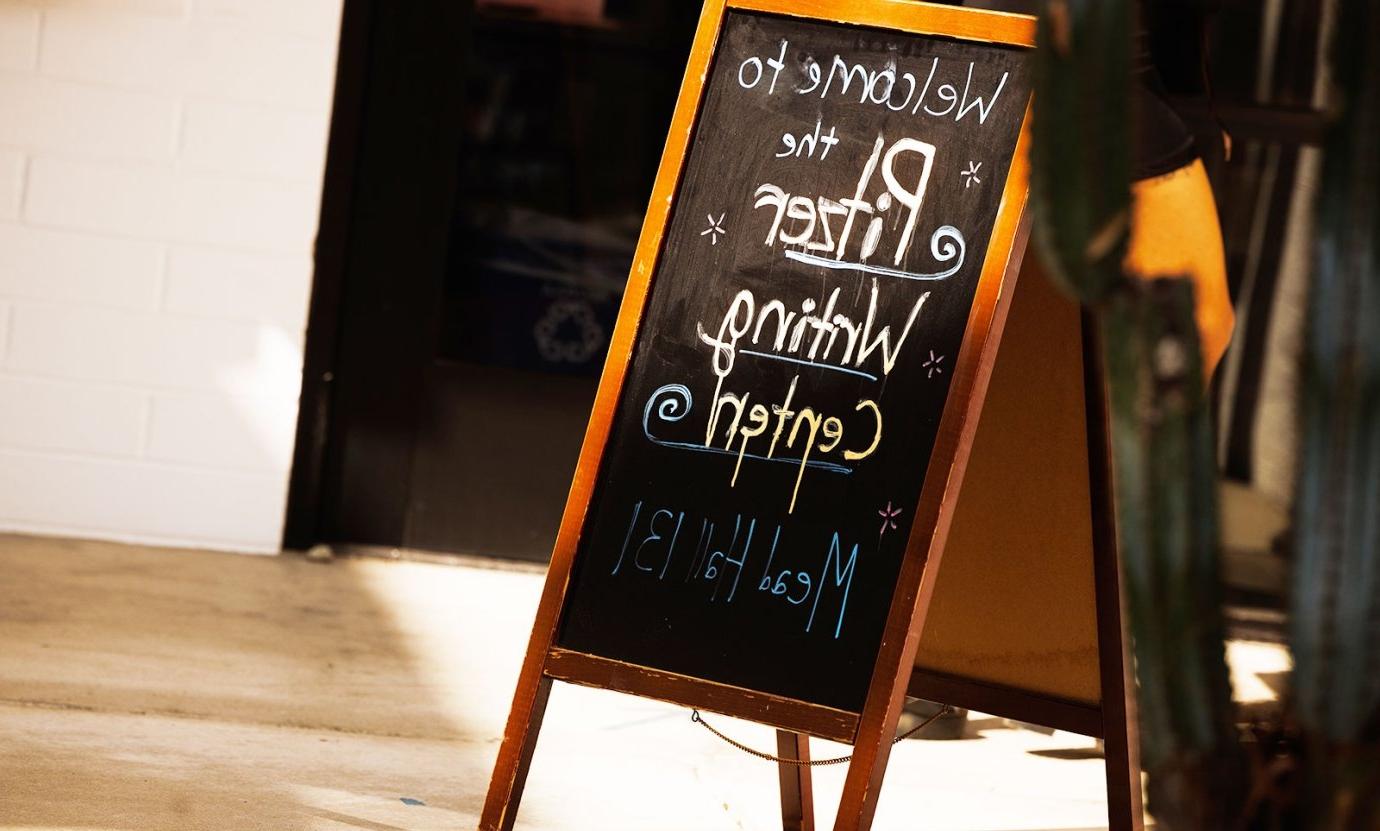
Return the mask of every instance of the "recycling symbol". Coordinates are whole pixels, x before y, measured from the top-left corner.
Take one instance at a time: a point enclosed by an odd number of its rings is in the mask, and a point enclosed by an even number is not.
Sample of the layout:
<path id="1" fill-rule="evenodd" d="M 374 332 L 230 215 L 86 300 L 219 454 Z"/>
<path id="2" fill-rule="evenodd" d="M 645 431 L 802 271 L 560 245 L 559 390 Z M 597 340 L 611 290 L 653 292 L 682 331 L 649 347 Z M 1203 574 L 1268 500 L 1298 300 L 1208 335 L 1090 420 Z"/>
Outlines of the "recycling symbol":
<path id="1" fill-rule="evenodd" d="M 534 325 L 533 334 L 539 352 L 543 359 L 556 363 L 584 363 L 595 357 L 604 340 L 604 334 L 589 303 L 581 299 L 565 298 L 551 302 L 540 320 Z"/>

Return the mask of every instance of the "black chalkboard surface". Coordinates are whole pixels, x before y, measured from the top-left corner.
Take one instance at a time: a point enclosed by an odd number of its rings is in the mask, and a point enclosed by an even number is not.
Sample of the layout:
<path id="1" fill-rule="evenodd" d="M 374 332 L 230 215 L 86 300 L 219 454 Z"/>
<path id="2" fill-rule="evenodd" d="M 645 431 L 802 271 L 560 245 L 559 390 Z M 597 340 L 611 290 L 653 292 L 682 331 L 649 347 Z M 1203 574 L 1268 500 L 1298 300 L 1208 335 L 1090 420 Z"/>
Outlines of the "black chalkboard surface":
<path id="1" fill-rule="evenodd" d="M 587 509 L 555 641 L 561 648 L 852 712 L 862 711 L 915 510 L 1030 94 L 1027 49 L 729 9 L 724 20 L 592 499 Z"/>

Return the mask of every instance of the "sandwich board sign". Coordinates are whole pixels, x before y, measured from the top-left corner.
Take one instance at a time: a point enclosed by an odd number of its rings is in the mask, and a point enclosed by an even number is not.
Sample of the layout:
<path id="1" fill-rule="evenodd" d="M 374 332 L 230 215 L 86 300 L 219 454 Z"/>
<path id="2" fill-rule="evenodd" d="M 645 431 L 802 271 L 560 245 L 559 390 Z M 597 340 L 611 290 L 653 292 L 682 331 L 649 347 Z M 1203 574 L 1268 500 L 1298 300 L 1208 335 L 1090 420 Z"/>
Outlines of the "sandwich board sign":
<path id="1" fill-rule="evenodd" d="M 923 628 L 1019 270 L 1026 232 L 1026 152 L 1032 81 L 1034 19 L 898 0 L 709 0 L 704 8 L 550 567 L 481 822 L 483 829 L 511 829 L 551 683 L 558 680 L 646 696 L 773 725 L 798 756 L 806 752 L 805 735 L 854 744 L 836 828 L 869 828 L 904 695 L 917 679 L 953 704 L 990 703 L 1004 715 L 1042 720 L 1022 702 L 1057 698 L 958 674 L 915 669 Z M 798 804 L 809 778 L 783 772 L 783 818 L 801 828 L 811 820 Z"/>

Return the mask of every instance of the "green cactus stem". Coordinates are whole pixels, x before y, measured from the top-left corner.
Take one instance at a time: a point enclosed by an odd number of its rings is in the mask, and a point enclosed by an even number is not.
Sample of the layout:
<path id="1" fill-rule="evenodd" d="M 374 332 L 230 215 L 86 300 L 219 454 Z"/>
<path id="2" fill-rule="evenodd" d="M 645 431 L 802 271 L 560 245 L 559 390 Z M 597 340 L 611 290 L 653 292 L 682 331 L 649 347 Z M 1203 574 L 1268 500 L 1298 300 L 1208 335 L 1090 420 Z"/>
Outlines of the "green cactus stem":
<path id="1" fill-rule="evenodd" d="M 1238 740 L 1226 661 L 1217 529 L 1216 474 L 1210 416 L 1203 383 L 1191 283 L 1183 279 L 1162 279 L 1147 283 L 1129 283 L 1100 309 L 1100 328 L 1108 385 L 1119 540 L 1127 609 L 1136 662 L 1142 764 L 1149 776 L 1149 809 L 1161 826 L 1175 831 L 1231 829 L 1239 825 L 1247 788 L 1246 758 Z"/>
<path id="2" fill-rule="evenodd" d="M 1291 698 L 1305 746 L 1305 811 L 1308 829 L 1380 829 L 1380 48 L 1380 8 L 1371 0 L 1342 0 L 1331 59 L 1342 106 L 1327 139 L 1318 210 L 1315 266 L 1302 368 L 1299 473 L 1295 507 L 1295 560 L 1292 583 L 1291 642 L 1295 663 Z"/>
<path id="3" fill-rule="evenodd" d="M 1047 0 L 1042 9 L 1036 58 L 1031 197 L 1035 217 L 1032 232 L 1045 265 L 1064 289 L 1097 313 L 1108 384 L 1119 544 L 1138 681 L 1141 757 L 1149 776 L 1149 808 L 1161 826 L 1178 831 L 1231 829 L 1240 823 L 1246 797 L 1247 763 L 1236 732 L 1225 650 L 1217 540 L 1215 464 L 1189 280 L 1163 280 L 1147 283 L 1128 278 L 1122 267 L 1129 235 L 1131 154 L 1130 57 L 1134 4 L 1128 0 Z"/>
<path id="4" fill-rule="evenodd" d="M 1045 0 L 1040 17 L 1034 71 L 1036 88 L 1032 132 L 1030 201 L 1038 219 L 1031 230 L 1049 274 L 1070 294 L 1087 303 L 1096 303 L 1123 280 L 1121 266 L 1129 236 L 1131 152 L 1131 35 L 1135 4 L 1129 0 Z"/>

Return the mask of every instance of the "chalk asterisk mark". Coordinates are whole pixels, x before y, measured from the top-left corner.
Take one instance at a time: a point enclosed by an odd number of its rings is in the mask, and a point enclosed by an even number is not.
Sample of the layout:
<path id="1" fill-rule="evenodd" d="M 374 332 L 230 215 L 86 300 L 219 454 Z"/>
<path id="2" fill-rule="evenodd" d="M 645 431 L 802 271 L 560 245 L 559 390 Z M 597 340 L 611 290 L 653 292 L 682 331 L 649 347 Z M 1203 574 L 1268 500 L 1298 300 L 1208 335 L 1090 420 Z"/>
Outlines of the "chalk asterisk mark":
<path id="1" fill-rule="evenodd" d="M 933 350 L 929 350 L 929 359 L 922 364 L 922 369 L 927 369 L 927 378 L 932 378 L 936 373 L 943 374 L 942 362 L 945 356 L 941 355 L 937 356 Z"/>
<path id="2" fill-rule="evenodd" d="M 711 244 L 717 245 L 717 240 L 720 235 L 726 235 L 726 231 L 722 226 L 727 214 L 723 212 L 717 220 L 711 214 L 707 214 L 707 218 L 710 226 L 701 232 L 701 236 L 709 235 L 711 239 Z"/>
<path id="3" fill-rule="evenodd" d="M 879 534 L 879 539 L 888 529 L 897 529 L 898 527 L 894 519 L 902 513 L 901 508 L 894 508 L 889 501 L 884 509 L 879 510 L 878 513 L 883 519 Z"/>
<path id="4" fill-rule="evenodd" d="M 965 189 L 976 183 L 980 184 L 981 180 L 978 175 L 982 162 L 969 161 L 967 169 L 961 171 L 960 176 L 964 178 L 965 182 Z"/>

